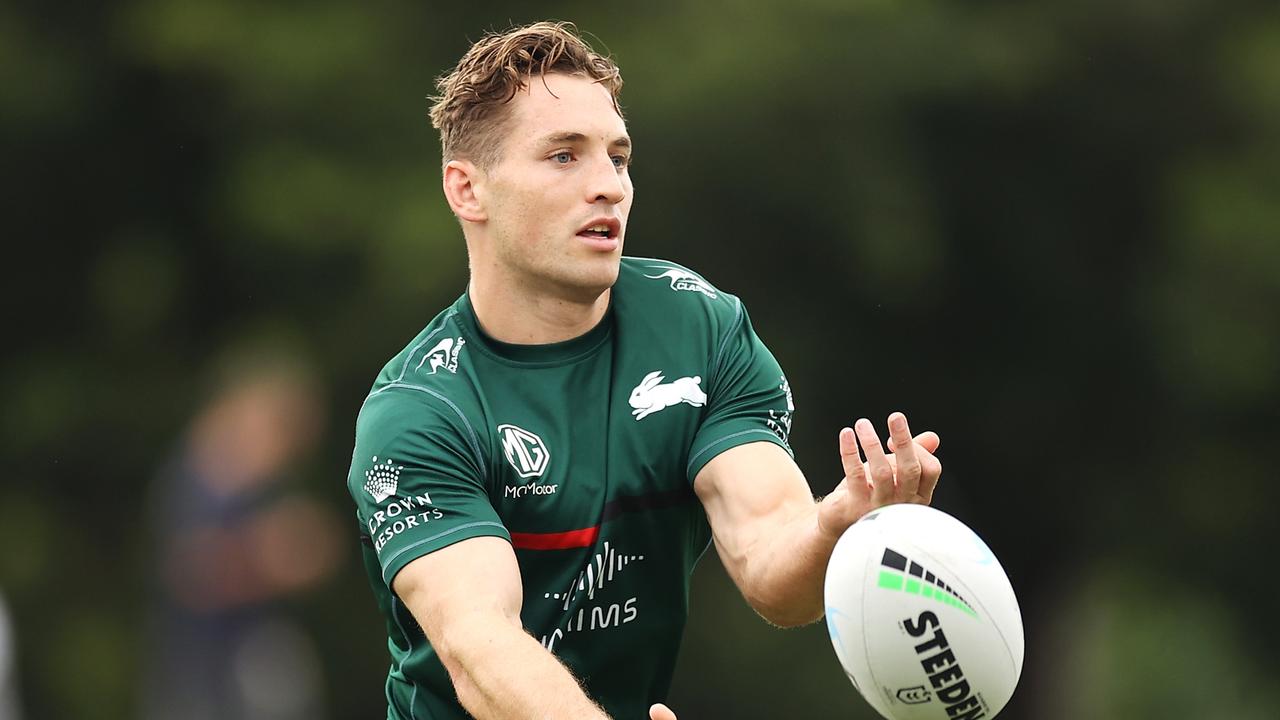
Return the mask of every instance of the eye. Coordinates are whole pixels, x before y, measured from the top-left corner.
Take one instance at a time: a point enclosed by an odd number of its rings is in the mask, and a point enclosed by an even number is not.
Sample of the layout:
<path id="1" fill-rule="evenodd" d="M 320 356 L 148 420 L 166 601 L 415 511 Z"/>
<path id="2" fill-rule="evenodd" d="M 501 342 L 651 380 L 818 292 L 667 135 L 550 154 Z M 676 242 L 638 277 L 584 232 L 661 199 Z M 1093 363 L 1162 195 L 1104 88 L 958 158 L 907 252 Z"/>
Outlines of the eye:
<path id="1" fill-rule="evenodd" d="M 572 154 L 568 151 L 560 151 L 553 155 L 551 159 L 557 163 L 564 165 L 569 164 L 572 160 Z"/>
<path id="2" fill-rule="evenodd" d="M 620 169 L 629 166 L 629 157 L 625 155 L 615 155 L 611 156 L 614 166 Z"/>

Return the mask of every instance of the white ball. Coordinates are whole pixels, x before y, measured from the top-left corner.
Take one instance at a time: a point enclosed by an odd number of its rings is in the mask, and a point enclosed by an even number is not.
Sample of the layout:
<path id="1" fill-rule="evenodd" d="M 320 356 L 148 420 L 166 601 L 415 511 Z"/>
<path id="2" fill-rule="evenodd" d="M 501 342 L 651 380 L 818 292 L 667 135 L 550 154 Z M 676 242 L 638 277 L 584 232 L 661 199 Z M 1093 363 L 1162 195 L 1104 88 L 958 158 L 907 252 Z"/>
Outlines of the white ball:
<path id="1" fill-rule="evenodd" d="M 923 505 L 896 504 L 869 513 L 843 533 L 829 560 L 824 590 L 828 631 L 842 667 L 862 696 L 883 716 L 892 720 L 976 720 L 993 717 L 1008 703 L 1020 676 L 1024 654 L 1024 638 L 1020 610 L 1008 577 L 988 546 L 965 524 L 945 513 Z"/>

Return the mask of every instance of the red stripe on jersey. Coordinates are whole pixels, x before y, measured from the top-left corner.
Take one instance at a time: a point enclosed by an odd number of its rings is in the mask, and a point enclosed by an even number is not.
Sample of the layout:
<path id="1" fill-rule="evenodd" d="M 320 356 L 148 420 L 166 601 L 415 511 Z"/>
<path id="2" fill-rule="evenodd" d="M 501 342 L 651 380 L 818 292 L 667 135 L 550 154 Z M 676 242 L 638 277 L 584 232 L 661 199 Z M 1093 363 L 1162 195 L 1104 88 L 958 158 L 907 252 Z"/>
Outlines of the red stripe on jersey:
<path id="1" fill-rule="evenodd" d="M 524 533 L 514 532 L 510 533 L 513 545 L 518 549 L 545 550 L 567 549 L 588 547 L 595 543 L 599 535 L 600 525 L 593 527 L 570 531 L 555 533 Z"/>

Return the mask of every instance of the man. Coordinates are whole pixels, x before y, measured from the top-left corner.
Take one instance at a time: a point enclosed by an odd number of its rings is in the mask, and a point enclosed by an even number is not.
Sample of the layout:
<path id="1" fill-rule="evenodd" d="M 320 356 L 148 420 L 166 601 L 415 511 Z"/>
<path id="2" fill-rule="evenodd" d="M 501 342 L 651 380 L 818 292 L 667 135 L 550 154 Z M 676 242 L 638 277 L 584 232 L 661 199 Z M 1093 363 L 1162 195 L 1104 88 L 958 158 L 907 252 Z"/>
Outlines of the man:
<path id="1" fill-rule="evenodd" d="M 288 358 L 255 355 L 231 367 L 208 402 L 199 411 L 153 483 L 150 514 L 158 571 L 148 620 L 150 640 L 141 716 L 146 720 L 243 718 L 312 719 L 324 717 L 318 652 L 313 640 L 283 606 L 291 595 L 314 589 L 334 572 L 340 558 L 340 526 L 327 507 L 287 488 L 288 471 L 295 460 L 308 454 L 324 426 L 323 407 L 304 368 Z"/>
<path id="2" fill-rule="evenodd" d="M 656 718 L 675 718 L 663 704 L 686 616 L 690 571 L 712 539 L 730 575 L 753 607 L 774 625 L 794 626 L 821 618 L 824 566 L 841 532 L 873 507 L 900 501 L 928 503 L 940 473 L 933 432 L 912 439 L 904 415 L 889 418 L 892 455 L 887 455 L 866 419 L 838 434 L 846 477 L 832 494 L 816 503 L 786 444 L 793 410 L 790 387 L 773 357 L 754 333 L 741 302 L 679 264 L 621 256 L 634 190 L 627 170 L 632 146 L 616 99 L 622 82 L 615 64 L 591 50 L 568 25 L 541 23 L 482 38 L 441 81 L 431 119 L 442 135 L 444 193 L 466 239 L 472 273 L 468 289 L 382 370 L 360 412 L 349 484 L 364 536 L 366 565 L 387 624 L 392 664 L 386 686 L 390 718 Z"/>

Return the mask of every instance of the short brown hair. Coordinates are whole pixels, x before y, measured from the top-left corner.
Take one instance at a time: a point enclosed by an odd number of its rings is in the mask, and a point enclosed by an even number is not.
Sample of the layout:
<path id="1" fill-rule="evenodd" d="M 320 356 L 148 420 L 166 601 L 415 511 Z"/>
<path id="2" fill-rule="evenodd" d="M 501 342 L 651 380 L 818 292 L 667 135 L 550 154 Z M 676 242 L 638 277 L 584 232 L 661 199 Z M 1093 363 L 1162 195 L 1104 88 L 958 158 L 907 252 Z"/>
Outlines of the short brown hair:
<path id="1" fill-rule="evenodd" d="M 499 33 L 489 33 L 472 45 L 453 70 L 436 81 L 438 95 L 431 98 L 430 118 L 433 126 L 440 131 L 443 161 L 464 158 L 489 168 L 499 160 L 503 125 L 509 114 L 506 105 L 533 77 L 553 73 L 579 75 L 596 81 L 609 90 L 616 110 L 623 115 L 617 98 L 623 83 L 619 69 L 610 57 L 598 54 L 581 38 L 573 24 L 566 22 L 540 22 Z"/>

